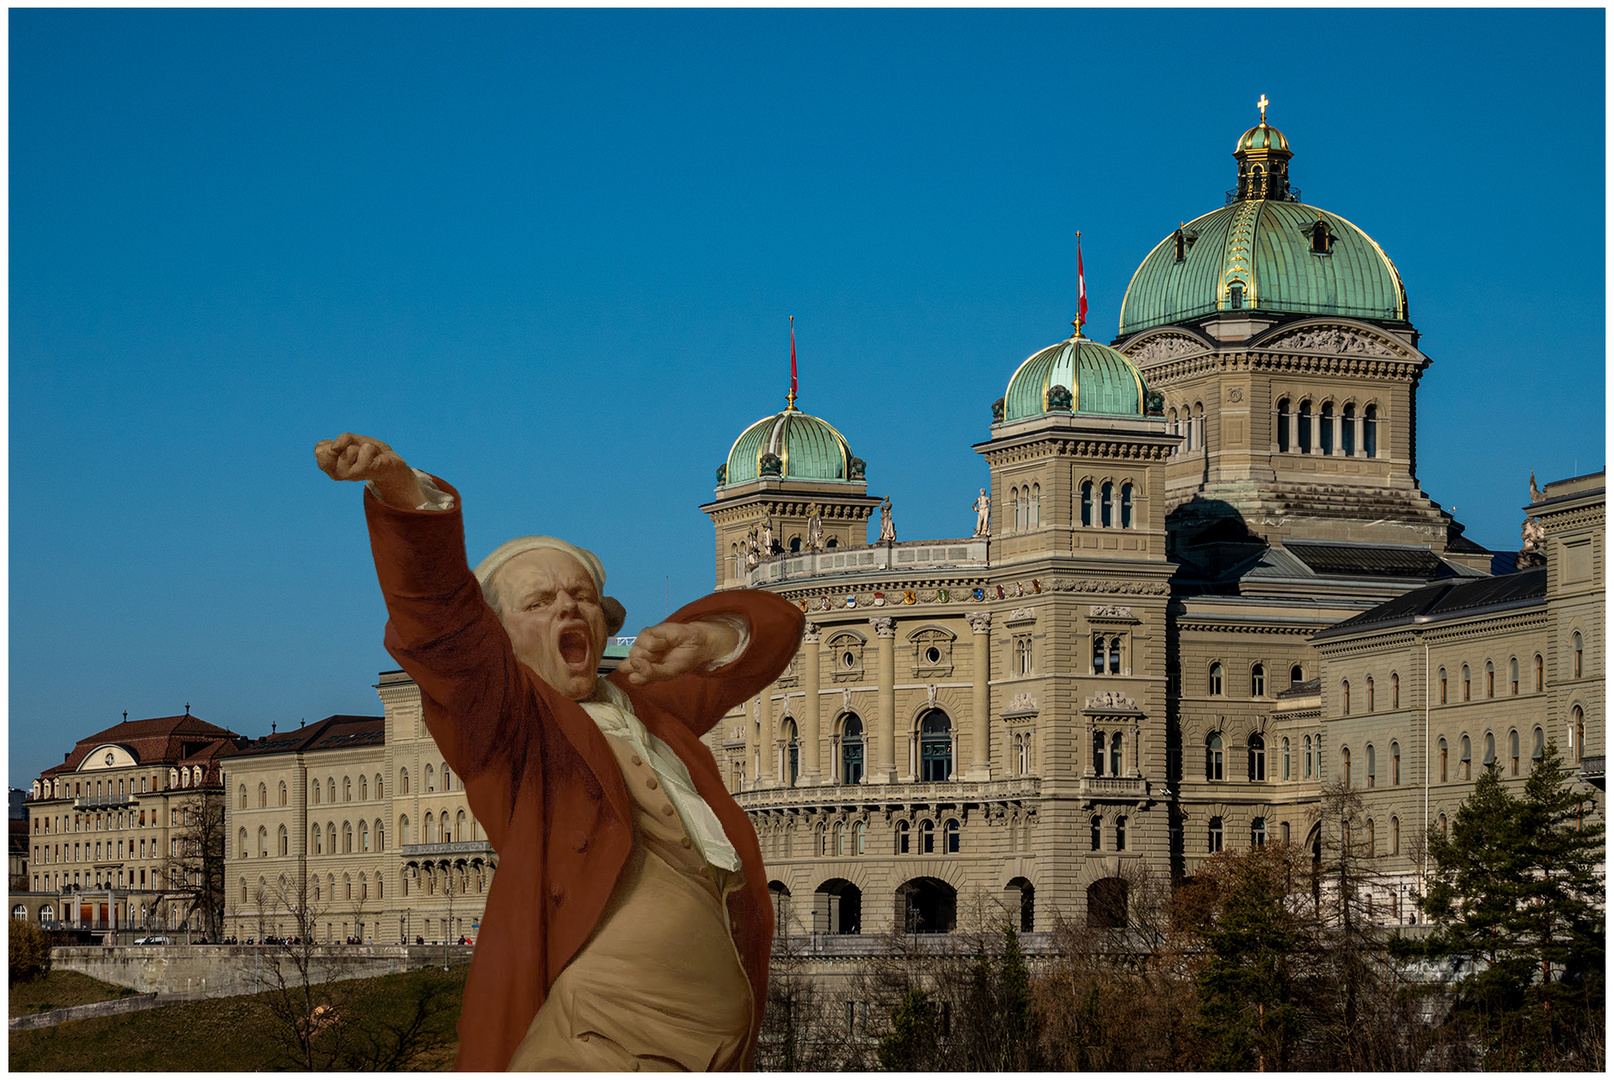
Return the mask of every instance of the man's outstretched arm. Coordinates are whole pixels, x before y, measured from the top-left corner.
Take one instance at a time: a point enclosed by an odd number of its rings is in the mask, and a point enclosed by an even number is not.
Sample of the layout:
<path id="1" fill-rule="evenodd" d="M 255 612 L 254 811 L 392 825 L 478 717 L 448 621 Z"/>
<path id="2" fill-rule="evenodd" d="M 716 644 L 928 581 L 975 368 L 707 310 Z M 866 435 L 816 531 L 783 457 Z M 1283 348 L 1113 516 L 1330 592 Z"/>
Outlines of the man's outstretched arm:
<path id="1" fill-rule="evenodd" d="M 333 440 L 322 440 L 315 445 L 315 457 L 319 468 L 335 480 L 370 482 L 377 498 L 391 506 L 407 509 L 415 509 L 428 500 L 415 473 L 389 445 L 380 440 L 345 432 Z"/>

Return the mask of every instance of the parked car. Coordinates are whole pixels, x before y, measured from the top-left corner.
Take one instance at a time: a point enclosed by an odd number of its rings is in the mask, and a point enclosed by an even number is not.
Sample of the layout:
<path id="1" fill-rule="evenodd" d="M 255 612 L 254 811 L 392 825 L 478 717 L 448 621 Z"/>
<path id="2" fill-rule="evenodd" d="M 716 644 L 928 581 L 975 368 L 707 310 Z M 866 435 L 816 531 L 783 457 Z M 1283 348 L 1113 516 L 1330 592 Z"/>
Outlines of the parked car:
<path id="1" fill-rule="evenodd" d="M 149 936 L 141 938 L 135 940 L 134 945 L 166 945 L 170 943 L 168 938 L 160 936 Z"/>

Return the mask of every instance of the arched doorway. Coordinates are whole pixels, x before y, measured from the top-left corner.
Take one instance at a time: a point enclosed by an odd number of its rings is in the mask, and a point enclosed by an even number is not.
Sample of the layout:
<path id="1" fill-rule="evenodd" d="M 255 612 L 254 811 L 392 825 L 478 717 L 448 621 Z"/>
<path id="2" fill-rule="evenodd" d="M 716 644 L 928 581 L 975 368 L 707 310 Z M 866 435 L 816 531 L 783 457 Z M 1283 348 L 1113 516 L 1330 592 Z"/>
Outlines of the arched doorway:
<path id="1" fill-rule="evenodd" d="M 1016 877 L 1008 882 L 1004 889 L 1002 900 L 1006 912 L 1013 918 L 1017 914 L 1019 931 L 1023 933 L 1032 931 L 1034 926 L 1035 905 L 1034 900 L 1034 887 L 1025 877 Z"/>
<path id="2" fill-rule="evenodd" d="M 952 767 L 952 730 L 950 718 L 944 711 L 933 709 L 924 714 L 919 723 L 920 779 L 924 782 L 940 782 L 950 779 Z"/>
<path id="3" fill-rule="evenodd" d="M 841 782 L 845 784 L 857 784 L 862 782 L 864 771 L 864 750 L 863 723 L 856 713 L 849 713 L 844 717 L 841 736 Z"/>
<path id="4" fill-rule="evenodd" d="M 781 881 L 771 880 L 768 887 L 775 920 L 775 936 L 782 936 L 790 933 L 797 928 L 791 927 L 791 894 L 789 888 Z"/>
<path id="5" fill-rule="evenodd" d="M 921 877 L 904 882 L 896 891 L 898 924 L 908 933 L 944 933 L 952 930 L 956 922 L 957 893 L 953 887 L 944 881 L 930 877 Z"/>
<path id="6" fill-rule="evenodd" d="M 837 934 L 855 934 L 861 932 L 861 891 L 858 886 L 844 879 L 827 880 L 816 889 L 813 916 L 814 931 Z"/>
<path id="7" fill-rule="evenodd" d="M 1101 929 L 1124 929 L 1127 925 L 1127 882 L 1122 878 L 1110 877 L 1095 881 L 1087 888 L 1087 927 Z"/>

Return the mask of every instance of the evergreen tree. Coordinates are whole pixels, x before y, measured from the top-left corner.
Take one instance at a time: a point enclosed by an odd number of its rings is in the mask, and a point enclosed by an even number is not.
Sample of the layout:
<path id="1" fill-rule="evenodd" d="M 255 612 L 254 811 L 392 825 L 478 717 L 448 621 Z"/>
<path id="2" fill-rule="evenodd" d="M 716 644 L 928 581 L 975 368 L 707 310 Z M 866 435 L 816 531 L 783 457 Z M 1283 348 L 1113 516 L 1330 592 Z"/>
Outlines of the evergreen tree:
<path id="1" fill-rule="evenodd" d="M 1420 905 L 1437 926 L 1435 933 L 1420 945 L 1396 942 L 1398 954 L 1463 962 L 1467 969 L 1458 985 L 1454 1020 L 1480 1037 L 1488 1068 L 1601 1068 L 1604 998 L 1604 829 L 1586 813 L 1591 798 L 1571 790 L 1555 745 L 1550 744 L 1534 766 L 1520 798 L 1509 792 L 1492 762 L 1454 818 L 1450 837 L 1430 837 L 1433 879 Z"/>
<path id="2" fill-rule="evenodd" d="M 892 1014 L 890 1033 L 882 1037 L 876 1051 L 881 1068 L 888 1071 L 930 1071 L 936 1068 L 941 1033 L 938 1011 L 923 989 L 912 987 Z"/>

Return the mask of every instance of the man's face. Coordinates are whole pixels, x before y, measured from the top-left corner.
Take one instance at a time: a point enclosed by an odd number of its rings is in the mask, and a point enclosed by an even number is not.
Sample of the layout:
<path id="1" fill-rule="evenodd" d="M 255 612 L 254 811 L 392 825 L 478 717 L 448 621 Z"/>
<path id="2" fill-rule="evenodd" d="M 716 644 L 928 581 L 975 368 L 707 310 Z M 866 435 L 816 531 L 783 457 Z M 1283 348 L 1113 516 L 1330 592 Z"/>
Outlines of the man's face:
<path id="1" fill-rule="evenodd" d="M 497 579 L 503 622 L 516 656 L 559 692 L 573 700 L 584 700 L 593 693 L 607 634 L 601 599 L 589 572 L 574 558 L 556 549 L 538 549 L 515 556 L 500 569 Z"/>

